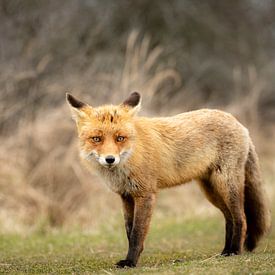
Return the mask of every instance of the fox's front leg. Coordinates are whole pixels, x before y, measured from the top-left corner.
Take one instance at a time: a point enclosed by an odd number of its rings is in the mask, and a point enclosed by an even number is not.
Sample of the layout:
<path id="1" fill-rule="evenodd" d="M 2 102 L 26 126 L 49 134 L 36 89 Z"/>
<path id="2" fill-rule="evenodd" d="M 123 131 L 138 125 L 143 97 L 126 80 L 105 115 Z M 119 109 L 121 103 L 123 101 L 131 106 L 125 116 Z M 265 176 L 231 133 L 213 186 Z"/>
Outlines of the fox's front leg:
<path id="1" fill-rule="evenodd" d="M 128 194 L 123 194 L 121 196 L 123 207 L 124 217 L 125 223 L 125 227 L 127 235 L 128 241 L 130 241 L 130 237 L 133 225 L 134 215 L 134 200 L 132 196 Z"/>
<path id="2" fill-rule="evenodd" d="M 134 217 L 133 222 L 132 229 L 128 238 L 129 242 L 129 247 L 127 256 L 125 260 L 122 260 L 117 263 L 117 267 L 123 267 L 127 266 L 131 267 L 135 267 L 138 261 L 140 255 L 143 249 L 144 241 L 148 231 L 151 218 L 155 201 L 155 194 L 149 194 L 142 197 L 134 197 Z"/>

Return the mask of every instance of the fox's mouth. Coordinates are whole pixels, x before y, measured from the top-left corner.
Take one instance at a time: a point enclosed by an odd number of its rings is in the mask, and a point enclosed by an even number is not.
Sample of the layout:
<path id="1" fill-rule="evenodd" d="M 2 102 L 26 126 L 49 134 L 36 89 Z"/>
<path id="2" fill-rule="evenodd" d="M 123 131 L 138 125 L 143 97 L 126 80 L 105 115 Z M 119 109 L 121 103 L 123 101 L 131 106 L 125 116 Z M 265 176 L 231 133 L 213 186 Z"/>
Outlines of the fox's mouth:
<path id="1" fill-rule="evenodd" d="M 99 164 L 104 167 L 108 169 L 110 169 L 115 167 L 119 164 L 117 163 L 103 163 L 99 161 L 98 162 Z"/>
<path id="2" fill-rule="evenodd" d="M 109 170 L 115 169 L 114 168 L 118 165 L 116 164 L 109 164 L 105 165 L 101 165 L 104 167 Z"/>

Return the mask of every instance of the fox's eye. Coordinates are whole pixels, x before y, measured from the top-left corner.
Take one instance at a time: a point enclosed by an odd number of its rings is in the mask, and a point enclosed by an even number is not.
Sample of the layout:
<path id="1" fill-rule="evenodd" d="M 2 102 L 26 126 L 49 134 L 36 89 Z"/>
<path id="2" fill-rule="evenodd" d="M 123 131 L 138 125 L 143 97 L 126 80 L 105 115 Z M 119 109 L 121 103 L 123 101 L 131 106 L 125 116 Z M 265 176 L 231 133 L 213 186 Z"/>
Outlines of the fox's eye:
<path id="1" fill-rule="evenodd" d="M 117 142 L 121 142 L 125 140 L 125 137 L 121 136 L 118 136 L 117 138 Z"/>
<path id="2" fill-rule="evenodd" d="M 92 137 L 92 140 L 97 143 L 101 141 L 101 137 L 95 136 L 96 137 Z"/>

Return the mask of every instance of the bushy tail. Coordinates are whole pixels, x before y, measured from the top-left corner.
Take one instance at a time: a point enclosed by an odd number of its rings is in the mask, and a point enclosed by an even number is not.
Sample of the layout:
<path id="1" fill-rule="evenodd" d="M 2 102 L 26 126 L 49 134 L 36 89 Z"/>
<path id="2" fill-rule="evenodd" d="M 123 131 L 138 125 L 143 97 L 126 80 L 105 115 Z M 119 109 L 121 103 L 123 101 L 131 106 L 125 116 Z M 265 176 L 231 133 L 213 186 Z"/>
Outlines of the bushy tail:
<path id="1" fill-rule="evenodd" d="M 247 222 L 247 234 L 245 242 L 245 246 L 248 251 L 252 251 L 256 247 L 258 242 L 263 235 L 269 231 L 271 225 L 271 221 L 270 212 L 268 205 L 268 200 L 265 193 L 263 189 L 261 177 L 259 167 L 258 158 L 254 146 L 251 142 L 248 158 L 246 163 L 245 172 L 245 211 Z"/>

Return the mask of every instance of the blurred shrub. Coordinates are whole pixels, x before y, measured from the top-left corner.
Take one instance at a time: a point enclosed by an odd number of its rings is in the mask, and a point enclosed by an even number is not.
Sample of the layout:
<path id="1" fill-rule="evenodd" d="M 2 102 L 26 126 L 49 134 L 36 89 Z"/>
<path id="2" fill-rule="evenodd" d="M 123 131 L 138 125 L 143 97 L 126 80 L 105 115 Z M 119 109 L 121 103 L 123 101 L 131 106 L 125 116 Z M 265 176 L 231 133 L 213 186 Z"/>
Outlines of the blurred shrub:
<path id="1" fill-rule="evenodd" d="M 110 1 L 103 0 L 55 1 L 29 0 L 1 0 L 0 5 L 0 109 L 1 113 L 0 122 L 1 161 L 0 178 L 0 220 L 3 230 L 17 230 L 15 226 L 30 228 L 60 226 L 92 225 L 98 220 L 110 215 L 118 201 L 109 201 L 109 194 L 104 192 L 99 179 L 82 169 L 79 163 L 73 123 L 69 119 L 70 114 L 65 105 L 64 94 L 69 91 L 95 106 L 110 101 L 117 103 L 132 90 L 139 90 L 143 95 L 144 113 L 170 114 L 201 107 L 223 108 L 232 112 L 244 123 L 249 126 L 260 151 L 267 154 L 272 152 L 269 140 L 274 133 L 275 108 L 274 51 L 275 3 L 271 1 L 240 0 L 236 1 L 141 0 L 135 1 L 124 0 Z"/>

